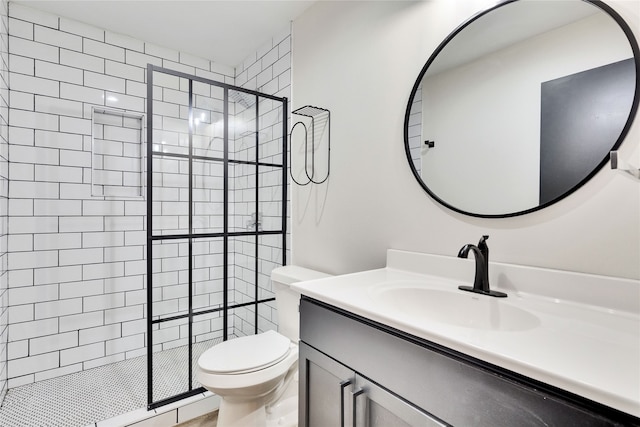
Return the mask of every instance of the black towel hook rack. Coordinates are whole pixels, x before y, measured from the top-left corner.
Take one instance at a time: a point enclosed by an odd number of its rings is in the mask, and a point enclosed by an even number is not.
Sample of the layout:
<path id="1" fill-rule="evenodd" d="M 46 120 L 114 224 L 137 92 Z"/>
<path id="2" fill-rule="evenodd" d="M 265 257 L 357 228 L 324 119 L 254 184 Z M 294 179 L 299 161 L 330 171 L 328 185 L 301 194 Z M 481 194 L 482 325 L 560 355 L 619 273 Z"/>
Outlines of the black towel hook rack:
<path id="1" fill-rule="evenodd" d="M 290 144 L 293 144 L 292 136 L 296 126 L 302 125 L 304 129 L 304 150 L 305 154 L 304 159 L 304 170 L 308 181 L 302 183 L 297 181 L 293 175 L 292 160 L 291 156 L 292 150 L 290 146 L 289 151 L 290 176 L 295 183 L 302 186 L 311 183 L 318 184 L 322 184 L 328 179 L 330 170 L 330 110 L 309 105 L 307 105 L 292 111 L 292 114 L 296 114 L 302 116 L 310 118 L 311 138 L 311 161 L 309 164 L 309 146 L 308 129 L 306 125 L 303 121 L 296 122 L 292 127 L 289 136 Z M 327 136 L 327 162 L 326 175 L 320 179 L 316 179 L 316 161 L 315 157 L 316 147 L 316 142 L 315 138 L 316 130 L 316 126 L 320 126 L 325 121 Z"/>

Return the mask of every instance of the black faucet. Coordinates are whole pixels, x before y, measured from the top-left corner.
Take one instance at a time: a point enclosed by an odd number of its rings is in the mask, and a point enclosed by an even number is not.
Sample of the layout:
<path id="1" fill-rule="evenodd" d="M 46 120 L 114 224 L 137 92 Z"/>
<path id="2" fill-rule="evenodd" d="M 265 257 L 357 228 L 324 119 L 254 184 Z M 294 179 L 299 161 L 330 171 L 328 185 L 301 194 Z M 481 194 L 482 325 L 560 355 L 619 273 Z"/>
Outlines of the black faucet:
<path id="1" fill-rule="evenodd" d="M 458 257 L 463 258 L 467 258 L 470 250 L 474 253 L 475 259 L 475 275 L 473 287 L 469 286 L 459 286 L 460 291 L 461 290 L 497 297 L 507 297 L 507 294 L 502 292 L 490 290 L 488 275 L 489 265 L 488 261 L 489 255 L 489 250 L 486 241 L 489 237 L 488 235 L 483 235 L 477 246 L 471 244 L 467 244 L 462 247 L 458 253 Z"/>

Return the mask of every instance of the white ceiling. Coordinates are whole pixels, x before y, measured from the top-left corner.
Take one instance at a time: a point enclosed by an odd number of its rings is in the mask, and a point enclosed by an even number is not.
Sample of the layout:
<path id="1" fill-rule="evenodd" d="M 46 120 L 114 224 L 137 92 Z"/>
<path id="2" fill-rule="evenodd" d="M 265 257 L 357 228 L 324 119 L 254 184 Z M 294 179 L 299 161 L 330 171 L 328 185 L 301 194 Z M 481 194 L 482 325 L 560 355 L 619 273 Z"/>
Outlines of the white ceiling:
<path id="1" fill-rule="evenodd" d="M 290 23 L 315 1 L 307 0 L 159 0 L 12 0 L 33 8 L 39 9 L 162 46 L 190 53 L 232 67 L 238 65 L 249 55 L 274 36 L 288 30 Z"/>

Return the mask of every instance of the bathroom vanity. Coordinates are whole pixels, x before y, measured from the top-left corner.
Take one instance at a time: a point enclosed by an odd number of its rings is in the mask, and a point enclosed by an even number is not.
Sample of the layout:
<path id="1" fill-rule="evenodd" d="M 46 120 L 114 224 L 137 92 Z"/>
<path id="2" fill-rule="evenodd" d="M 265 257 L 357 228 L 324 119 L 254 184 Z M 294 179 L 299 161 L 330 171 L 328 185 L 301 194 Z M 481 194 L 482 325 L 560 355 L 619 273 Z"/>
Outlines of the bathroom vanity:
<path id="1" fill-rule="evenodd" d="M 640 426 L 640 281 L 489 262 L 488 282 L 471 261 L 457 258 L 388 250 L 386 268 L 292 285 L 301 295 L 299 426 L 543 426 Z M 632 29 L 616 11 L 601 1 L 532 2 L 504 0 L 475 15 L 454 30 L 433 52 L 414 83 L 405 114 L 405 150 L 412 173 L 431 199 L 460 214 L 484 218 L 508 218 L 543 209 L 577 191 L 609 161 L 609 153 L 618 149 L 630 129 L 640 101 L 637 71 L 640 67 L 640 51 Z M 473 252 L 483 266 L 489 254 L 478 245 Z M 489 291 L 489 281 L 499 298 L 458 290 Z M 617 117 L 604 126 L 597 117 Z M 459 256 L 467 256 L 466 244 Z"/>
<path id="2" fill-rule="evenodd" d="M 301 426 L 441 426 L 640 426 L 640 380 L 639 355 L 640 318 L 636 310 L 640 288 L 638 281 L 619 279 L 491 263 L 492 285 L 508 293 L 510 297 L 502 299 L 473 295 L 458 291 L 456 285 L 473 280 L 473 265 L 467 260 L 389 250 L 387 268 L 294 285 L 303 295 L 301 302 L 300 361 L 300 405 L 299 420 Z M 563 298 L 575 290 L 575 286 L 594 291 L 590 296 L 609 308 Z M 603 300 L 597 289 L 590 287 L 596 284 L 615 287 L 630 298 L 619 298 L 618 302 Z M 538 294 L 528 293 L 539 283 Z"/>

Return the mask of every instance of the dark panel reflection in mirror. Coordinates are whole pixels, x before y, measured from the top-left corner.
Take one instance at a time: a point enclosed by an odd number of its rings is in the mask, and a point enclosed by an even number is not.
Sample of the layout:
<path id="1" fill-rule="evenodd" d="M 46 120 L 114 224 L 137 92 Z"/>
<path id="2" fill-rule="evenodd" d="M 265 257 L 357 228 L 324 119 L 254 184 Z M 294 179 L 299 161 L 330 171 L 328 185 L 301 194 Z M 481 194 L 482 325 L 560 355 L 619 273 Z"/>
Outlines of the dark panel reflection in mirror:
<path id="1" fill-rule="evenodd" d="M 638 103 L 638 46 L 629 28 L 620 16 L 608 6 L 598 1 L 569 0 L 547 1 L 512 0 L 503 3 L 474 17 L 454 31 L 438 48 L 426 64 L 414 86 L 405 117 L 405 141 L 408 159 L 419 182 L 434 199 L 455 211 L 479 217 L 502 217 L 518 215 L 540 209 L 565 197 L 583 184 L 607 162 L 609 152 L 621 143 L 633 119 Z M 575 82 L 569 90 L 578 106 L 591 102 L 592 109 L 579 108 L 567 117 L 552 112 L 555 123 L 546 122 L 550 105 L 543 95 L 553 82 Z M 550 126 L 556 130 L 551 150 L 540 143 Z M 571 159 L 571 173 L 562 170 L 566 163 L 565 159 Z M 554 173 L 546 166 L 555 162 Z M 616 72 L 613 64 L 623 64 Z M 592 150 L 585 150 L 589 145 L 598 145 Z"/>
<path id="2" fill-rule="evenodd" d="M 623 129 L 633 102 L 635 83 L 635 67 L 632 59 L 628 59 L 542 83 L 541 90 L 540 182 L 540 205 L 552 201 L 568 191 L 590 173 L 611 150 L 611 142 L 617 139 Z"/>

